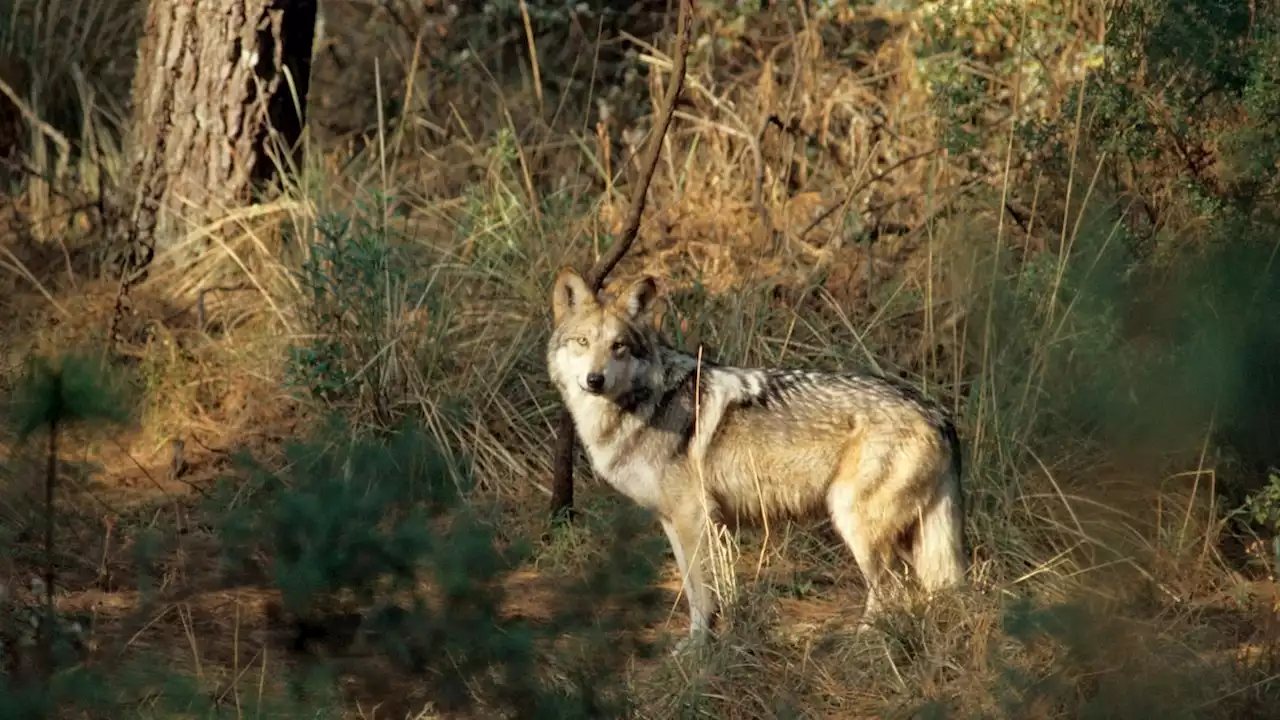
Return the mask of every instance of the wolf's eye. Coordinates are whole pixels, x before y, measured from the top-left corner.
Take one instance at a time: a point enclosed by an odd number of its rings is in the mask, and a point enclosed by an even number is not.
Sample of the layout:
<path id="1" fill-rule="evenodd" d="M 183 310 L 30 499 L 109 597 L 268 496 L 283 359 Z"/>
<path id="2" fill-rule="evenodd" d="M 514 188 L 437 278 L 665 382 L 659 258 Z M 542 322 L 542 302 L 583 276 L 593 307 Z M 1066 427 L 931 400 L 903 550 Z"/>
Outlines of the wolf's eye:
<path id="1" fill-rule="evenodd" d="M 588 347 L 588 342 L 585 337 L 578 336 L 571 339 L 572 342 L 581 347 Z"/>
<path id="2" fill-rule="evenodd" d="M 611 350 L 615 356 L 625 356 L 629 351 L 629 347 L 625 343 L 617 342 L 612 345 Z"/>

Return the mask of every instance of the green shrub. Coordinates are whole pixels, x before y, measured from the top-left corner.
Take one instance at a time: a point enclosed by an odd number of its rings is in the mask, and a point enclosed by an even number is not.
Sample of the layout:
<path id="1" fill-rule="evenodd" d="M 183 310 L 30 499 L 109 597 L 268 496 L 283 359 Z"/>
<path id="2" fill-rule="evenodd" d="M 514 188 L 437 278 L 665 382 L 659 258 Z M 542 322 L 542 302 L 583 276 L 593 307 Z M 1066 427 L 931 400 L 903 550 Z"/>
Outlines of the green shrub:
<path id="1" fill-rule="evenodd" d="M 499 542 L 496 529 L 464 494 L 470 483 L 466 465 L 447 461 L 432 437 L 408 422 L 384 439 L 352 439 L 344 423 L 334 422 L 312 441 L 292 444 L 287 451 L 287 472 L 274 473 L 245 460 L 254 477 L 247 490 L 224 487 L 214 500 L 228 571 L 235 573 L 255 554 L 271 558 L 271 578 L 282 594 L 284 611 L 301 626 L 330 627 L 357 617 L 351 641 L 425 682 L 435 707 L 446 711 L 486 706 L 528 718 L 610 717 L 622 712 L 628 700 L 618 680 L 625 653 L 586 652 L 577 661 L 564 650 L 552 652 L 548 646 L 564 640 L 597 648 L 618 647 L 607 617 L 583 617 L 611 600 L 631 598 L 633 609 L 652 605 L 653 559 L 661 555 L 648 543 L 635 541 L 638 526 L 615 528 L 610 551 L 580 581 L 567 583 L 555 596 L 561 605 L 544 625 L 505 616 L 503 581 L 531 555 L 528 542 Z"/>
<path id="2" fill-rule="evenodd" d="M 409 362 L 448 367 L 441 334 L 448 328 L 448 304 L 442 301 L 431 268 L 423 268 L 396 231 L 380 217 L 389 200 L 375 195 L 371 207 L 359 206 L 350 214 L 336 213 L 322 215 L 315 225 L 316 238 L 296 275 L 303 294 L 301 307 L 309 339 L 291 347 L 285 384 L 331 407 L 342 407 L 360 414 L 370 413 L 383 425 L 395 424 L 399 404 L 408 391 Z"/>

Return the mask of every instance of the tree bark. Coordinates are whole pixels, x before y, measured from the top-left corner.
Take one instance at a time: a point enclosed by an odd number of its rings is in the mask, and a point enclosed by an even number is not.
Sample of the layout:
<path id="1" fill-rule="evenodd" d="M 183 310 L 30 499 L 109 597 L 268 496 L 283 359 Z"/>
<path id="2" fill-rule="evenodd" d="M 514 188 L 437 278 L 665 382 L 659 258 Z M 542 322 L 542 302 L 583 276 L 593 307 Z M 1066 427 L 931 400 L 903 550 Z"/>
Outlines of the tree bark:
<path id="1" fill-rule="evenodd" d="M 155 250 L 175 243 L 190 229 L 249 201 L 255 181 L 272 178 L 274 167 L 268 148 L 280 143 L 296 155 L 304 121 L 317 0 L 150 0 L 133 84 L 132 121 L 126 145 L 131 190 L 122 197 L 118 220 L 135 272 L 148 263 Z M 285 79 L 287 69 L 294 87 Z"/>

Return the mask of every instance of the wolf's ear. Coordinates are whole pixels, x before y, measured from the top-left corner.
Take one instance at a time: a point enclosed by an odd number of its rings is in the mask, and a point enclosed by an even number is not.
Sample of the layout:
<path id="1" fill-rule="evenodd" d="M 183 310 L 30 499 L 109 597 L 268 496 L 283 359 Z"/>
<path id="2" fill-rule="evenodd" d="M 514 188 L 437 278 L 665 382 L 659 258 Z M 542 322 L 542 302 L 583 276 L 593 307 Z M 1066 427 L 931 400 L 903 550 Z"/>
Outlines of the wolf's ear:
<path id="1" fill-rule="evenodd" d="M 595 299 L 584 279 L 572 268 L 564 268 L 557 275 L 553 289 L 552 300 L 554 320 L 557 324 L 569 313 L 580 308 L 586 303 L 596 303 Z"/>
<path id="2" fill-rule="evenodd" d="M 646 313 L 652 308 L 657 297 L 657 290 L 656 281 L 650 276 L 644 276 L 633 283 L 618 297 L 617 302 L 619 306 L 629 318 L 635 319 Z"/>

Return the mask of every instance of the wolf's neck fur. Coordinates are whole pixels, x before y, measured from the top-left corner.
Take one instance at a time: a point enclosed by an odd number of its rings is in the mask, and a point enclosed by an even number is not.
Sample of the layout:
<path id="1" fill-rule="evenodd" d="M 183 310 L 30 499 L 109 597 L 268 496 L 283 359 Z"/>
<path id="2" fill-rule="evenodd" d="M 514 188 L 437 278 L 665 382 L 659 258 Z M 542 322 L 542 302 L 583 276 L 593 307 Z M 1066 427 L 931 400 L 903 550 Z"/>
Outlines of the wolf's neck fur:
<path id="1" fill-rule="evenodd" d="M 667 391 L 677 388 L 691 376 L 699 372 L 697 358 L 663 342 L 659 341 L 654 343 L 654 350 L 650 356 L 655 359 L 655 367 L 651 368 L 648 377 L 637 380 L 630 389 L 615 398 L 614 402 L 620 410 L 629 414 L 644 415 L 652 411 Z M 701 370 L 705 373 L 709 368 L 715 367 L 714 363 L 703 361 Z"/>

